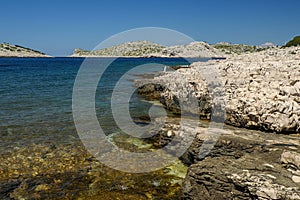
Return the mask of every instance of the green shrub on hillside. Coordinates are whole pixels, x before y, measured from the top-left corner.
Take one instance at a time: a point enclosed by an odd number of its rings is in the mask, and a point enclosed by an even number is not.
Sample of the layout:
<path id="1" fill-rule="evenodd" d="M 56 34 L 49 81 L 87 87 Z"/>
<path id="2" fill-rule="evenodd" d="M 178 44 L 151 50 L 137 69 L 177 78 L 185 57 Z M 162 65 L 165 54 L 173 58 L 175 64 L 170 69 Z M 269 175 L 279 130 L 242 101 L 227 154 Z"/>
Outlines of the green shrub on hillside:
<path id="1" fill-rule="evenodd" d="M 247 45 L 241 44 L 231 44 L 227 43 L 229 44 L 217 44 L 211 45 L 215 48 L 220 50 L 226 54 L 237 53 L 235 54 L 240 54 L 248 52 L 252 53 L 253 52 L 257 51 L 257 50 L 256 46 Z"/>
<path id="2" fill-rule="evenodd" d="M 290 41 L 286 43 L 285 47 L 297 46 L 300 45 L 300 36 L 297 36 L 295 37 Z"/>

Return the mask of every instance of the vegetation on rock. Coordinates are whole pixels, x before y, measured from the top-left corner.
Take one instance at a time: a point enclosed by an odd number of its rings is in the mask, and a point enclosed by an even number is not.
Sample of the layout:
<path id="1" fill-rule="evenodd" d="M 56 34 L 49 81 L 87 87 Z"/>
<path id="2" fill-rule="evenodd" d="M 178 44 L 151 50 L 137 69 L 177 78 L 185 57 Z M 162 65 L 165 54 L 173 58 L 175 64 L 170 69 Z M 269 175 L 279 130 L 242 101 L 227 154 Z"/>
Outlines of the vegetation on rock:
<path id="1" fill-rule="evenodd" d="M 110 56 L 117 57 L 121 56 L 126 57 L 219 57 L 223 56 L 223 53 L 204 42 L 193 42 L 189 44 L 184 45 L 168 46 L 164 46 L 148 41 L 137 41 L 125 43 L 110 47 L 102 49 L 89 51 L 79 49 L 75 49 L 72 56 L 78 57 L 85 56 Z"/>
<path id="2" fill-rule="evenodd" d="M 25 47 L 17 45 L 13 45 L 8 43 L 4 43 L 0 44 L 0 57 L 43 57 L 47 56 L 46 54 L 39 51 L 35 50 Z"/>
<path id="3" fill-rule="evenodd" d="M 130 42 L 102 49 L 90 51 L 80 49 L 76 49 L 74 50 L 74 54 L 80 56 L 130 56 L 137 56 L 135 57 L 142 56 L 147 56 L 147 55 L 160 52 L 164 47 L 164 46 L 152 42 L 146 41 L 138 41 L 134 42 Z"/>
<path id="4" fill-rule="evenodd" d="M 221 42 L 223 43 L 219 43 L 212 45 L 215 48 L 220 50 L 226 54 L 230 54 L 235 53 L 235 54 L 250 53 L 258 51 L 263 50 L 263 48 L 259 48 L 255 46 L 248 45 L 242 44 L 233 44 L 227 43 Z"/>
<path id="5" fill-rule="evenodd" d="M 283 47 L 287 47 L 296 46 L 300 45 L 300 36 L 295 36 L 293 39 L 286 43 L 287 44 Z"/>

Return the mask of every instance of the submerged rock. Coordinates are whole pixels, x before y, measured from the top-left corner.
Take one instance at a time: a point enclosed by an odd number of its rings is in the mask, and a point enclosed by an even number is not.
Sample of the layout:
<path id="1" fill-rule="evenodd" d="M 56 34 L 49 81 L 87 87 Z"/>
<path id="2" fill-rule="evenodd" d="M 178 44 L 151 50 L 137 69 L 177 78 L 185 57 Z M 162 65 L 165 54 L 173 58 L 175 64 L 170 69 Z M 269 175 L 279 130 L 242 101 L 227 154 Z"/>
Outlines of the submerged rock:
<path id="1" fill-rule="evenodd" d="M 101 199 L 150 199 L 180 199 L 182 194 L 181 187 L 183 177 L 187 169 L 178 161 L 172 165 L 151 173 L 142 173 L 138 174 L 121 172 L 110 168 L 102 164 L 91 155 L 87 151 L 80 141 L 73 141 L 73 144 L 53 144 L 49 143 L 39 144 L 31 144 L 5 152 L 1 152 L 0 157 L 0 199 Z M 120 146 L 120 148 L 129 149 L 133 151 L 148 149 L 150 148 L 140 141 L 134 140 L 130 138 L 120 138 L 115 140 Z M 131 165 L 130 167 L 136 167 Z"/>

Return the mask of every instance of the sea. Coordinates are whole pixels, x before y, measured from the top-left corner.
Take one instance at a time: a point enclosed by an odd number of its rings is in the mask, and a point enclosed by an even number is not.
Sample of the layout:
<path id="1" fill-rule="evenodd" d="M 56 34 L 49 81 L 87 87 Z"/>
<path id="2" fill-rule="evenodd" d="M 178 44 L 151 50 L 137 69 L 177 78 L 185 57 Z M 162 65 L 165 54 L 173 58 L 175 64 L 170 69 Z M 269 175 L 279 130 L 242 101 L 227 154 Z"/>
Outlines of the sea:
<path id="1" fill-rule="evenodd" d="M 104 129 L 107 136 L 114 134 L 120 130 L 114 121 L 111 110 L 111 100 L 113 89 L 124 74 L 129 75 L 123 83 L 127 88 L 135 89 L 134 80 L 144 78 L 144 75 L 164 71 L 164 66 L 187 65 L 191 62 L 181 58 L 115 58 L 108 67 L 104 65 L 109 58 L 62 58 L 0 58 L 0 195 L 1 199 L 48 199 L 80 198 L 87 199 L 91 198 L 122 199 L 175 199 L 180 197 L 180 182 L 183 177 L 178 172 L 185 173 L 186 168 L 179 163 L 176 167 L 172 166 L 159 172 L 132 175 L 114 170 L 102 165 L 89 154 L 80 140 L 75 127 L 72 112 L 72 96 L 74 83 L 79 70 L 83 63 L 93 63 L 93 67 L 105 68 L 104 72 L 99 80 L 95 97 L 96 113 L 100 124 Z M 131 97 L 129 105 L 131 116 L 135 119 L 142 118 L 147 115 L 148 109 L 153 102 L 147 102 L 135 92 Z M 129 71 L 139 65 L 148 65 L 148 67 L 133 72 Z M 207 61 L 204 59 L 196 59 L 193 61 Z"/>

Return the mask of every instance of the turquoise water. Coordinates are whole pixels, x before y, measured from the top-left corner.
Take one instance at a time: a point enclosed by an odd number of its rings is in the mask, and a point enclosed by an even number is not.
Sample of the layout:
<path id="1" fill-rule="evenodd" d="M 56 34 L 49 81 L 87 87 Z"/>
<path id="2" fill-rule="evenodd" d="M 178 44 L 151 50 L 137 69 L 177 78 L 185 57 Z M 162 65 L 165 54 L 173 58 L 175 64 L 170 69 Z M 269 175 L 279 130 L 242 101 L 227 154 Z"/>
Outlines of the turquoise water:
<path id="1" fill-rule="evenodd" d="M 19 143 L 26 143 L 28 139 L 33 140 L 41 137 L 45 140 L 51 139 L 52 140 L 70 134 L 76 136 L 72 116 L 72 93 L 74 81 L 78 70 L 84 59 L 82 58 L 0 58 L 0 137 L 2 142 L 1 147 L 3 149 L 7 146 L 5 136 L 9 135 L 15 137 L 16 140 L 23 140 Z M 148 63 L 159 63 L 165 65 L 171 65 L 188 64 L 184 59 L 130 58 L 121 58 L 113 62 L 105 72 L 103 77 L 100 81 L 96 98 L 96 108 L 98 117 L 104 120 L 111 117 L 110 108 L 110 97 L 115 84 L 122 75 L 135 66 Z M 138 105 L 133 103 L 132 108 L 134 113 L 144 111 Z M 102 67 L 101 64 L 104 58 L 94 59 L 90 60 Z M 162 70 L 162 66 L 155 69 L 149 69 L 148 72 L 154 71 L 159 69 Z M 128 80 L 128 86 L 132 88 L 132 80 Z M 51 131 L 56 133 L 52 135 Z M 132 76 L 133 79 L 137 77 Z"/>
<path id="2" fill-rule="evenodd" d="M 114 170 L 98 162 L 85 148 L 81 142 L 75 128 L 72 115 L 72 97 L 73 85 L 80 67 L 84 60 L 83 58 L 0 58 L 0 191 L 0 199 L 133 199 L 179 199 L 181 191 L 180 183 L 187 169 L 179 160 L 173 165 L 154 172 L 141 174 L 130 174 Z M 116 83 L 122 75 L 135 66 L 150 63 L 157 63 L 148 68 L 136 72 L 128 77 L 122 85 L 128 88 L 134 88 L 132 79 L 141 78 L 141 74 L 157 71 L 162 71 L 163 65 L 172 65 L 189 64 L 184 59 L 130 58 L 122 58 L 114 61 L 106 70 L 98 85 L 95 100 L 96 109 L 98 120 L 104 130 L 106 135 L 113 136 L 116 143 L 122 148 L 129 149 L 133 151 L 148 147 L 150 145 L 123 135 L 114 134 L 120 132 L 112 117 L 111 110 L 111 95 Z M 132 118 L 147 118 L 148 109 L 152 103 L 146 102 L 134 93 L 131 97 L 129 105 Z M 88 61 L 95 66 L 101 68 L 105 62 L 105 58 L 92 58 Z"/>

